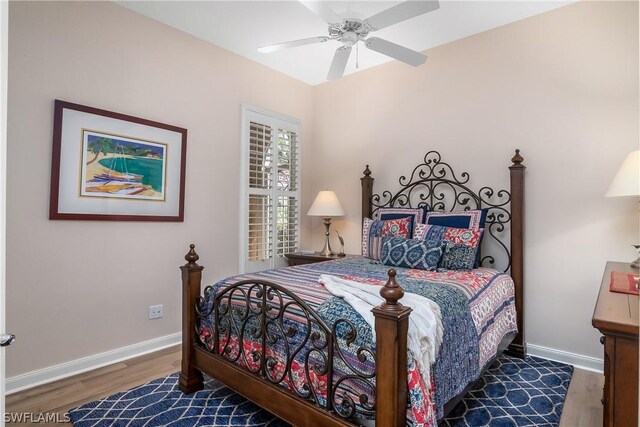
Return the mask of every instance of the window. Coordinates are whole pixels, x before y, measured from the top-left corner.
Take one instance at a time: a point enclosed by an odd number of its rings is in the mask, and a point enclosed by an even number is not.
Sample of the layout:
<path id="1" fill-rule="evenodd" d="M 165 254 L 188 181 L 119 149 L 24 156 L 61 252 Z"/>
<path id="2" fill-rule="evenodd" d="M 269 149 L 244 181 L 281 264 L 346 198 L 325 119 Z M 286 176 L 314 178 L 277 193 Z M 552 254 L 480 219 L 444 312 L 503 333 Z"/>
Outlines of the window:
<path id="1" fill-rule="evenodd" d="M 300 152 L 299 121 L 273 113 L 248 107 L 243 107 L 243 160 L 242 176 L 243 188 L 242 210 L 243 214 L 241 256 L 241 272 L 251 272 L 288 265 L 284 255 L 297 250 L 299 245 L 300 171 Z"/>

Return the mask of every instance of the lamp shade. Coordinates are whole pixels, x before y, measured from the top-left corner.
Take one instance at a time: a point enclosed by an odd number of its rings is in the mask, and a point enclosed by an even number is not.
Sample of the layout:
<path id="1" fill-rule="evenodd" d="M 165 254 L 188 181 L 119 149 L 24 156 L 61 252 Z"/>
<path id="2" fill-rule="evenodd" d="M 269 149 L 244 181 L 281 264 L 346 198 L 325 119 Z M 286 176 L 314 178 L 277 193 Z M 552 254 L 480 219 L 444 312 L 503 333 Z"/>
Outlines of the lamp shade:
<path id="1" fill-rule="evenodd" d="M 339 200 L 334 191 L 329 191 L 325 190 L 319 192 L 312 204 L 307 214 L 310 216 L 331 217 L 344 216 L 345 213 Z"/>
<path id="2" fill-rule="evenodd" d="M 628 154 L 611 183 L 604 197 L 615 197 L 638 196 L 640 195 L 640 150 Z"/>

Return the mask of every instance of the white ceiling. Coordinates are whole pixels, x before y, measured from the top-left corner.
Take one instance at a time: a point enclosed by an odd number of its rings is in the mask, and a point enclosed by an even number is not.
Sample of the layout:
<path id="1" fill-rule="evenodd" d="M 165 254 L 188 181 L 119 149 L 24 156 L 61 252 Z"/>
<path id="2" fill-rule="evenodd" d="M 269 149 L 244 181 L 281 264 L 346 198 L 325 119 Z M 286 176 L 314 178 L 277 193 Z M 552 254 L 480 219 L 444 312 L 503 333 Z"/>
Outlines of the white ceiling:
<path id="1" fill-rule="evenodd" d="M 297 1 L 116 1 L 121 5 L 154 19 L 310 84 L 314 85 L 324 82 L 335 50 L 341 44 L 336 41 L 304 46 L 266 54 L 257 52 L 257 47 L 303 38 L 327 35 L 327 24 Z M 577 0 L 554 1 L 536 0 L 485 1 L 454 1 L 440 0 L 440 9 L 372 33 L 379 37 L 415 50 L 421 51 L 538 14 L 572 3 Z M 363 19 L 398 3 L 399 1 L 329 1 L 330 7 L 339 14 L 359 15 Z M 383 55 L 367 49 L 359 42 L 359 70 L 356 69 L 355 48 L 348 62 L 345 75 L 369 68 L 393 60 Z M 421 67 L 430 66 L 428 61 Z"/>

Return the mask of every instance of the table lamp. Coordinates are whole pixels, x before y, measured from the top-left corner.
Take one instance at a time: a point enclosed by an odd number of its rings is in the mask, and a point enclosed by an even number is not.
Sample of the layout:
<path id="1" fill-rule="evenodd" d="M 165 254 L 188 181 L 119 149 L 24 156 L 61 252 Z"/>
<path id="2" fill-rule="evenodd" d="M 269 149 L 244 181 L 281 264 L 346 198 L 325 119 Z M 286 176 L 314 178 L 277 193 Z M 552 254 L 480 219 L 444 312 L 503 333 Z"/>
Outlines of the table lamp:
<path id="1" fill-rule="evenodd" d="M 640 196 L 640 150 L 629 153 L 626 157 L 612 181 L 604 197 L 636 197 Z M 631 267 L 638 268 L 640 265 L 640 256 L 636 260 L 631 263 Z"/>
<path id="2" fill-rule="evenodd" d="M 334 191 L 323 190 L 318 193 L 309 210 L 307 215 L 312 216 L 319 216 L 324 218 L 325 232 L 325 242 L 324 247 L 319 254 L 325 256 L 330 256 L 334 254 L 331 249 L 330 242 L 330 231 L 331 217 L 345 216 L 345 213 L 339 200 Z"/>

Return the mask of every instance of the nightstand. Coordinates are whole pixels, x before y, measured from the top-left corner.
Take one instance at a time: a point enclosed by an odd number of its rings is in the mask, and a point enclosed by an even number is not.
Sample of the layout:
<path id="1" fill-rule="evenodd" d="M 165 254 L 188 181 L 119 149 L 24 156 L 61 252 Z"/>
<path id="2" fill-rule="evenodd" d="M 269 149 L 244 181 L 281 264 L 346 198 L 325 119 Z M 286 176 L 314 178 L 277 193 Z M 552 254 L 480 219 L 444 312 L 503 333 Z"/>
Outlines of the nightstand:
<path id="1" fill-rule="evenodd" d="M 612 271 L 638 274 L 638 269 L 631 268 L 629 263 L 613 262 L 607 262 L 592 320 L 592 325 L 604 335 L 600 340 L 604 347 L 604 371 L 605 379 L 603 396 L 604 412 L 603 426 L 622 427 L 627 426 L 638 427 L 638 369 L 639 296 L 613 292 L 609 290 Z"/>
<path id="2" fill-rule="evenodd" d="M 354 257 L 356 255 L 347 255 L 344 257 L 339 257 L 338 255 L 324 256 L 317 253 L 307 254 L 309 253 L 293 252 L 295 253 L 284 254 L 288 260 L 289 266 L 301 265 L 306 264 L 316 263 L 326 261 L 346 258 L 350 257 Z"/>

